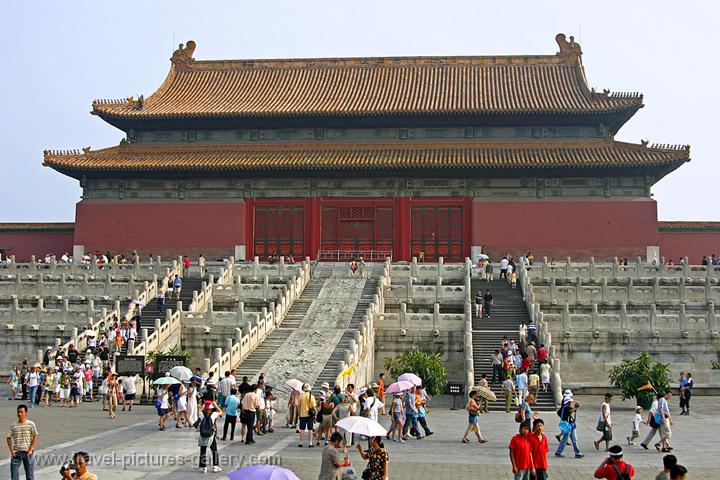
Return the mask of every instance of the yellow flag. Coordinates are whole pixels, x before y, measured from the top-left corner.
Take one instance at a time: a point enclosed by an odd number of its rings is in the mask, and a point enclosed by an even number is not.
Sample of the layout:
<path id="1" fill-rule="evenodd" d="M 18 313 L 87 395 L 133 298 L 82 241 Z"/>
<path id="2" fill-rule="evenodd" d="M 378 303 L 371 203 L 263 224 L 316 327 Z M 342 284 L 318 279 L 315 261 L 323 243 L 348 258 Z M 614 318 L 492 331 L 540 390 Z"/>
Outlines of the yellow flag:
<path id="1" fill-rule="evenodd" d="M 338 378 L 345 377 L 349 376 L 354 370 L 356 368 L 356 364 L 353 363 L 341 372 L 338 376 Z"/>
<path id="2" fill-rule="evenodd" d="M 649 389 L 654 390 L 654 388 L 651 383 L 648 382 L 647 384 L 638 388 L 638 391 L 648 390 Z"/>

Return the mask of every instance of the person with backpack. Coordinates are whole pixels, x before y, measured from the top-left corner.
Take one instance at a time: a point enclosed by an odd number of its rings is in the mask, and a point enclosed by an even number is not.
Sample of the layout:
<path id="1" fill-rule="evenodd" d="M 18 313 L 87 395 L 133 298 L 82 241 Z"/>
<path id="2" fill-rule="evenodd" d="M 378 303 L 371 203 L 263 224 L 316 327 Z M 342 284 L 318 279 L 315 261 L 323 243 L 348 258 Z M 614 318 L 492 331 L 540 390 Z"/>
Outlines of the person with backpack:
<path id="1" fill-rule="evenodd" d="M 216 473 L 222 470 L 219 464 L 219 457 L 217 447 L 216 432 L 216 421 L 222 414 L 220 410 L 215 408 L 214 401 L 205 401 L 203 409 L 195 426 L 199 431 L 198 445 L 200 449 L 199 466 L 205 474 L 208 471 L 207 448 L 210 447 L 213 462 L 212 472 Z"/>
<path id="2" fill-rule="evenodd" d="M 556 457 L 563 457 L 563 452 L 567 444 L 569 438 L 571 442 L 575 453 L 575 458 L 583 458 L 584 456 L 579 447 L 577 439 L 576 428 L 576 416 L 579 405 L 573 398 L 571 393 L 564 398 L 562 407 L 557 412 L 561 420 L 561 428 L 562 434 L 556 436 L 559 442 L 559 445 L 555 453 Z"/>
<path id="3" fill-rule="evenodd" d="M 609 448 L 609 455 L 600 465 L 596 470 L 593 478 L 611 480 L 629 480 L 633 478 L 635 474 L 635 471 L 633 466 L 623 460 L 623 448 L 617 444 Z"/>

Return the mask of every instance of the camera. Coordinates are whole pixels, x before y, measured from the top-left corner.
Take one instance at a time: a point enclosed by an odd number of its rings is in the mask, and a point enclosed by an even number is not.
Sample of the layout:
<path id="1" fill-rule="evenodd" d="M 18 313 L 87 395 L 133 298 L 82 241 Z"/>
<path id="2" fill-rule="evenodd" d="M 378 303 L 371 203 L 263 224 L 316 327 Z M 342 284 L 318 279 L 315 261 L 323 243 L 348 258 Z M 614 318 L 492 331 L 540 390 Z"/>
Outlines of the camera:
<path id="1" fill-rule="evenodd" d="M 62 474 L 69 471 L 72 472 L 76 472 L 77 469 L 75 464 L 71 462 L 64 462 L 61 467 L 60 472 Z"/>

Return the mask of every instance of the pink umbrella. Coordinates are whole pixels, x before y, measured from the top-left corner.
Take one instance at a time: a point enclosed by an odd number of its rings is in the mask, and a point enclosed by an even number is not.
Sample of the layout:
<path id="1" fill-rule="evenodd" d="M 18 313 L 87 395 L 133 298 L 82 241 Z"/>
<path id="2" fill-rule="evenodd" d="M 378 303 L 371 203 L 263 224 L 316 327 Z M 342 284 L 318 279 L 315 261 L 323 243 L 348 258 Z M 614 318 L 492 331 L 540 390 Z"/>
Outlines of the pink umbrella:
<path id="1" fill-rule="evenodd" d="M 412 373 L 404 373 L 398 377 L 398 381 L 406 381 L 410 382 L 414 385 L 417 386 L 421 386 L 422 384 L 422 379 L 418 376 Z"/>
<path id="2" fill-rule="evenodd" d="M 299 380 L 295 379 L 290 379 L 286 381 L 286 385 L 290 386 L 293 389 L 297 391 L 302 391 L 303 382 Z"/>
<path id="3" fill-rule="evenodd" d="M 403 391 L 410 390 L 414 386 L 415 386 L 412 382 L 401 380 L 390 385 L 386 390 L 387 393 L 398 393 Z"/>

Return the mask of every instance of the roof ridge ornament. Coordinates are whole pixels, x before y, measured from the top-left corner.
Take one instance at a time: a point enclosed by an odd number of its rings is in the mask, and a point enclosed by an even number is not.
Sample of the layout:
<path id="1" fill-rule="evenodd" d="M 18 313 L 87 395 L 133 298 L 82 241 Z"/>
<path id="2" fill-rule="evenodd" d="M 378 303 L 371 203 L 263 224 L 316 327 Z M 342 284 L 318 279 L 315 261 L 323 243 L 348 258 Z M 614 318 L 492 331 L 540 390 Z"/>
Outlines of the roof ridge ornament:
<path id="1" fill-rule="evenodd" d="M 573 60 L 581 58 L 582 54 L 582 50 L 579 43 L 574 42 L 574 36 L 569 36 L 569 41 L 564 33 L 558 33 L 555 38 L 556 42 L 558 43 L 559 49 L 557 55 L 567 60 Z"/>
<path id="2" fill-rule="evenodd" d="M 191 63 L 196 60 L 192 57 L 196 47 L 196 43 L 190 39 L 185 45 L 181 43 L 178 49 L 174 51 L 170 61 L 177 67 L 187 67 Z"/>

